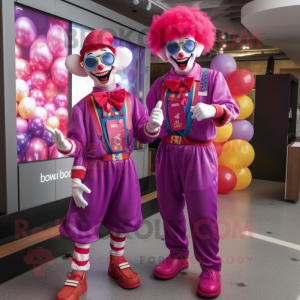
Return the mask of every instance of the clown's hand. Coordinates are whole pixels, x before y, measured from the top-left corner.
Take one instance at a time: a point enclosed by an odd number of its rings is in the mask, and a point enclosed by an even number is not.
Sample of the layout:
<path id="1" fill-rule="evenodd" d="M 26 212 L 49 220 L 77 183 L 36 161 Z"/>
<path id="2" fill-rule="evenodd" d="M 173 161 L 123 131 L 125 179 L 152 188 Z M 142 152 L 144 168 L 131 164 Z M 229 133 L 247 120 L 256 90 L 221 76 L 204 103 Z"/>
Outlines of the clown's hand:
<path id="1" fill-rule="evenodd" d="M 64 137 L 62 133 L 59 129 L 53 129 L 47 126 L 46 125 L 46 129 L 51 133 L 55 143 L 57 147 L 60 151 L 67 152 L 70 150 L 71 150 L 72 146 L 70 142 L 66 139 Z"/>
<path id="2" fill-rule="evenodd" d="M 205 104 L 203 103 L 199 103 L 196 105 L 191 107 L 191 110 L 190 110 L 193 114 L 191 118 L 193 119 L 197 119 L 197 121 L 200 121 L 204 119 L 213 118 L 216 114 L 216 110 L 214 106 Z"/>
<path id="3" fill-rule="evenodd" d="M 72 178 L 72 196 L 77 207 L 82 208 L 84 208 L 89 204 L 84 200 L 83 196 L 83 192 L 90 193 L 91 193 L 91 190 L 82 183 L 80 178 Z"/>
<path id="4" fill-rule="evenodd" d="M 147 131 L 151 132 L 155 132 L 159 129 L 163 122 L 164 116 L 163 118 L 163 113 L 161 109 L 162 103 L 162 101 L 158 101 L 155 107 L 152 111 L 150 117 L 150 119 L 146 126 Z"/>

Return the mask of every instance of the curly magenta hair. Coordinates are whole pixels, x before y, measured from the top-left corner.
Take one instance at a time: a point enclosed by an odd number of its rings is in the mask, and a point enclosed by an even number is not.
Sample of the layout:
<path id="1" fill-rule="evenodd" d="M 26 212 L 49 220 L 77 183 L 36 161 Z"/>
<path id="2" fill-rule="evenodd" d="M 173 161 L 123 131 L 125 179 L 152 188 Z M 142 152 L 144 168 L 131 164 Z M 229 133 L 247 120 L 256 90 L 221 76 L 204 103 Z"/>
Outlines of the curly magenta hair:
<path id="1" fill-rule="evenodd" d="M 169 42 L 186 36 L 187 35 L 192 36 L 198 42 L 204 45 L 204 52 L 208 53 L 216 41 L 216 29 L 207 14 L 201 11 L 199 7 L 195 7 L 193 8 L 181 5 L 167 10 L 160 16 L 157 15 L 153 16 L 153 20 L 148 33 L 146 43 L 149 47 L 151 53 L 157 56 L 158 51 L 162 48 Z"/>

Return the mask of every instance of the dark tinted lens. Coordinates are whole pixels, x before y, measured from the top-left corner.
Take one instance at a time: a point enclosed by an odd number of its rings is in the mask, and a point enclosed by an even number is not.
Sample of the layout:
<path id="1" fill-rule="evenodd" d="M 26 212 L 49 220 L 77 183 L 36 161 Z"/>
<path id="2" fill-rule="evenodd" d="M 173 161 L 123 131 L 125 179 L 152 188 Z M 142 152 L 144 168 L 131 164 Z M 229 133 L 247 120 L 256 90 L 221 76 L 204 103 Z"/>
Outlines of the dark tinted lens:
<path id="1" fill-rule="evenodd" d="M 195 48 L 195 43 L 192 41 L 188 41 L 184 43 L 183 46 L 184 50 L 187 52 L 193 52 Z"/>
<path id="2" fill-rule="evenodd" d="M 98 60 L 94 57 L 87 57 L 84 61 L 84 63 L 87 69 L 91 69 L 95 68 L 98 64 Z"/>
<path id="3" fill-rule="evenodd" d="M 168 43 L 166 47 L 167 47 L 167 49 L 170 54 L 174 54 L 178 52 L 180 49 L 179 45 L 178 44 L 174 42 L 169 42 L 171 43 Z"/>
<path id="4" fill-rule="evenodd" d="M 111 66 L 109 65 L 113 65 L 115 58 L 114 60 L 114 55 L 108 52 L 106 53 L 104 53 L 102 57 L 102 62 L 105 64 Z"/>

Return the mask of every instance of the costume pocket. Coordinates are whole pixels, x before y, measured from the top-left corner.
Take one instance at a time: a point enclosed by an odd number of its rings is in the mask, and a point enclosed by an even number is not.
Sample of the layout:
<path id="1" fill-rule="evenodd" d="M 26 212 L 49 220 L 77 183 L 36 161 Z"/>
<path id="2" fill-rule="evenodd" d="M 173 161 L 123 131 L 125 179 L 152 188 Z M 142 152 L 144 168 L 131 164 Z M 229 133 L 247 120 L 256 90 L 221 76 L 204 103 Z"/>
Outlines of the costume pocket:
<path id="1" fill-rule="evenodd" d="M 112 152 L 121 152 L 126 150 L 126 135 L 125 130 L 124 123 L 122 119 L 118 119 L 116 120 L 107 120 L 106 124 L 107 134 L 108 132 L 108 137 Z"/>

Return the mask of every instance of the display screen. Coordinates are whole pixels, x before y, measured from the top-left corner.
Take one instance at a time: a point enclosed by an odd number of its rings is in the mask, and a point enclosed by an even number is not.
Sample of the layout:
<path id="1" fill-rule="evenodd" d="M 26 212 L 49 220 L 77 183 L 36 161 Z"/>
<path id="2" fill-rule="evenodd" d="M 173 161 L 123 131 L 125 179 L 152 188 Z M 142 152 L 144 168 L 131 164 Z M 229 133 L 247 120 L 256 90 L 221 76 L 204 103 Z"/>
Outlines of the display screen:
<path id="1" fill-rule="evenodd" d="M 60 129 L 65 136 L 67 135 L 69 101 L 68 96 L 69 74 L 65 66 L 65 62 L 66 58 L 69 54 L 69 22 L 57 18 L 19 5 L 15 5 L 15 48 L 16 70 L 16 115 L 17 137 L 17 159 L 18 163 L 53 159 L 63 157 L 63 155 L 58 152 L 51 134 L 44 128 L 47 126 Z"/>
<path id="2" fill-rule="evenodd" d="M 131 64 L 126 68 L 116 74 L 116 82 L 133 95 L 137 97 L 144 104 L 144 81 L 145 59 L 145 48 L 140 46 L 120 39 L 114 36 L 113 48 L 114 47 L 124 46 L 132 51 L 133 57 Z M 73 75 L 72 78 L 72 107 L 92 91 L 95 82 L 88 77 L 80 77 Z M 73 40 L 72 51 L 73 54 L 79 54 L 85 38 L 93 29 L 81 25 L 76 23 L 72 23 L 72 42 Z M 141 149 L 142 145 L 136 140 L 134 140 L 133 150 Z"/>

